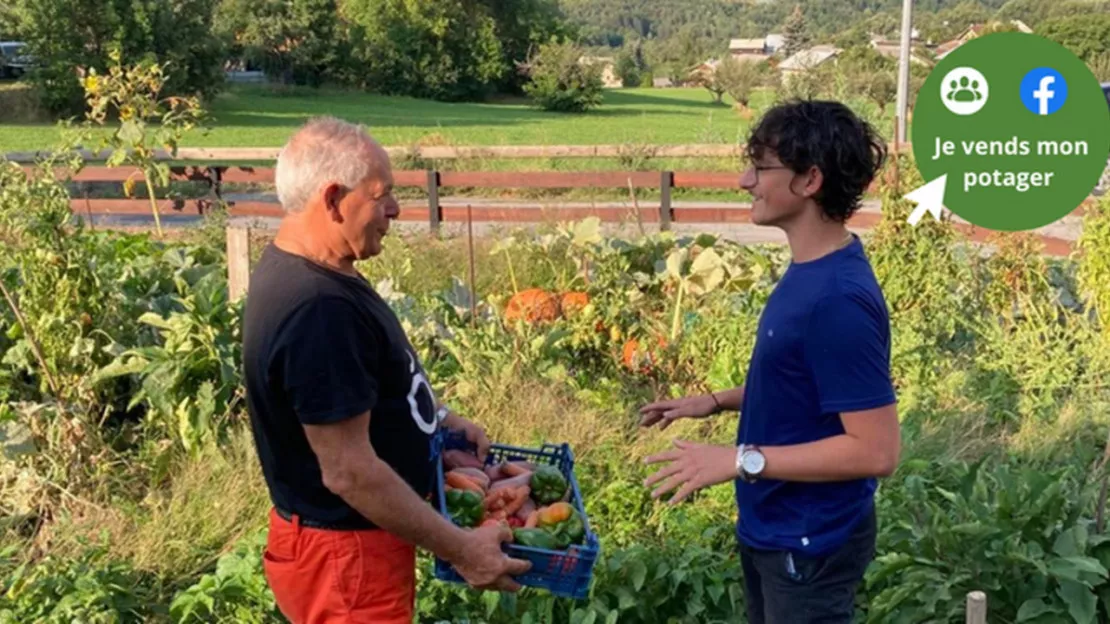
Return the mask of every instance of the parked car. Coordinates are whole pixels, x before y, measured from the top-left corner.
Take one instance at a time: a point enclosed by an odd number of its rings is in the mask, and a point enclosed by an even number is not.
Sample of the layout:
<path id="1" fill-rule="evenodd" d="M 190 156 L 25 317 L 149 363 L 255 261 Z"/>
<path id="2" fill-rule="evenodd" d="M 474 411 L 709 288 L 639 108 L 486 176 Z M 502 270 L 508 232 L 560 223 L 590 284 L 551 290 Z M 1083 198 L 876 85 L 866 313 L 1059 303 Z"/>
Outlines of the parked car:
<path id="1" fill-rule="evenodd" d="M 33 63 L 33 59 L 28 55 L 22 53 L 27 45 L 23 42 L 11 41 L 0 41 L 0 78 L 18 78 L 28 71 L 31 67 Z"/>

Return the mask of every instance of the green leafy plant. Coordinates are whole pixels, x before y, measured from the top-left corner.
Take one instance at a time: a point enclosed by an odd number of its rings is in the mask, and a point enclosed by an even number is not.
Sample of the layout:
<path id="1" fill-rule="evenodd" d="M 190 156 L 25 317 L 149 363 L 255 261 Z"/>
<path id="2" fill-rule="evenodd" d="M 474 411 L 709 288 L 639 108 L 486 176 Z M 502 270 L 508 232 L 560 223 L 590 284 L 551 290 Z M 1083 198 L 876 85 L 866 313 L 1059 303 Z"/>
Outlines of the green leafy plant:
<path id="1" fill-rule="evenodd" d="M 228 302 L 226 280 L 218 264 L 202 264 L 179 248 L 167 253 L 178 265 L 175 281 L 178 293 L 167 302 L 168 314 L 147 311 L 137 321 L 158 330 L 158 344 L 121 350 L 112 362 L 99 371 L 95 379 L 97 383 L 126 375 L 136 375 L 142 380 L 140 388 L 132 397 L 128 409 L 145 401 L 162 421 L 167 432 L 188 452 L 195 453 L 206 443 L 220 441 L 229 415 L 240 395 L 239 363 L 240 359 L 239 314 L 237 307 Z"/>
<path id="2" fill-rule="evenodd" d="M 105 546 L 91 547 L 69 561 L 52 556 L 36 562 L 24 562 L 16 567 L 0 581 L 0 623 L 41 622 L 45 624 L 69 624 L 74 621 L 105 624 L 127 621 L 140 621 L 152 615 L 150 600 L 155 593 L 150 578 L 134 570 L 124 562 L 113 561 Z"/>
<path id="3" fill-rule="evenodd" d="M 166 80 L 165 65 L 144 62 L 129 66 L 122 66 L 118 50 L 109 54 L 113 64 L 105 75 L 90 67 L 83 83 L 88 108 L 87 121 L 103 126 L 110 117 L 118 118 L 120 125 L 103 139 L 102 147 L 112 151 L 105 162 L 108 167 L 130 165 L 136 167 L 145 184 L 158 236 L 162 237 L 162 231 L 156 192 L 169 186 L 171 170 L 167 163 L 159 160 L 156 150 L 164 149 L 171 158 L 176 157 L 178 145 L 184 135 L 198 126 L 206 116 L 198 97 L 174 96 L 159 98 Z M 127 195 L 132 195 L 136 177 L 130 175 L 124 185 Z"/>
<path id="4" fill-rule="evenodd" d="M 267 536 L 262 532 L 240 541 L 233 549 L 219 558 L 214 571 L 203 575 L 196 583 L 177 594 L 170 605 L 169 612 L 174 623 L 181 624 L 223 621 L 250 624 L 278 621 L 282 618 L 263 572 L 262 555 Z"/>

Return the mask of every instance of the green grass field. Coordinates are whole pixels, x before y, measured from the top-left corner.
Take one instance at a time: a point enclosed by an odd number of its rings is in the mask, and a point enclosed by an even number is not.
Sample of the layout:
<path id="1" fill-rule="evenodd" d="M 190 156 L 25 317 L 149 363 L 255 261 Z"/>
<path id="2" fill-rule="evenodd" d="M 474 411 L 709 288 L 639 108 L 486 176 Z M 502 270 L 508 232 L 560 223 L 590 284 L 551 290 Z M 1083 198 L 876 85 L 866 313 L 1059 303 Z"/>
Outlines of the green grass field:
<path id="1" fill-rule="evenodd" d="M 550 113 L 534 109 L 522 100 L 503 103 L 447 103 L 336 90 L 299 88 L 281 91 L 264 86 L 242 85 L 229 88 L 210 104 L 211 129 L 207 134 L 195 133 L 185 138 L 182 147 L 273 147 L 282 145 L 295 128 L 314 115 L 332 115 L 366 124 L 374 135 L 385 145 L 411 145 L 418 142 L 452 145 L 547 145 L 732 143 L 742 140 L 747 124 L 726 96 L 724 104 L 715 104 L 711 94 L 702 88 L 606 90 L 604 104 L 597 110 L 581 115 Z M 59 134 L 54 124 L 10 121 L 0 111 L 0 152 L 41 150 L 57 142 Z M 757 113 L 771 101 L 772 94 L 760 91 L 751 103 Z"/>

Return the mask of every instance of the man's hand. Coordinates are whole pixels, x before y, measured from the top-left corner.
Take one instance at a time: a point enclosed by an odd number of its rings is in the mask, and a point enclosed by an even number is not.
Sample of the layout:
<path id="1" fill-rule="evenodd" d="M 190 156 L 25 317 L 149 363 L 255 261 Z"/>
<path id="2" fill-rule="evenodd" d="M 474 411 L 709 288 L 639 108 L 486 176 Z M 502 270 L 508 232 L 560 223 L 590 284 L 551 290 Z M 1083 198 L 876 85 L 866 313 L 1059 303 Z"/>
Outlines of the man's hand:
<path id="1" fill-rule="evenodd" d="M 479 425 L 459 416 L 453 412 L 449 412 L 447 417 L 444 419 L 443 424 L 446 428 L 462 431 L 465 435 L 467 441 L 473 444 L 477 447 L 477 456 L 480 461 L 485 462 L 491 444 L 483 428 Z"/>
<path id="2" fill-rule="evenodd" d="M 512 530 L 506 525 L 482 527 L 467 531 L 467 541 L 459 550 L 460 554 L 452 563 L 458 573 L 472 586 L 480 590 L 496 590 L 514 592 L 520 590 L 520 584 L 509 578 L 527 572 L 531 567 L 531 561 L 508 558 L 501 549 L 501 544 L 512 538 Z"/>
<path id="3" fill-rule="evenodd" d="M 659 424 L 662 431 L 675 421 L 684 418 L 703 418 L 720 412 L 724 410 L 740 410 L 744 392 L 744 386 L 709 394 L 654 402 L 641 408 L 641 427 L 649 427 Z"/>
<path id="4" fill-rule="evenodd" d="M 677 440 L 673 444 L 678 448 L 648 457 L 644 461 L 648 464 L 664 462 L 672 462 L 646 479 L 644 483 L 645 487 L 649 487 L 658 482 L 666 479 L 652 494 L 652 498 L 658 498 L 663 494 L 680 486 L 680 490 L 668 501 L 672 505 L 682 501 L 697 490 L 734 480 L 737 476 L 735 469 L 736 447 L 700 444 Z"/>
<path id="5" fill-rule="evenodd" d="M 712 395 L 703 395 L 655 402 L 642 407 L 640 411 L 642 417 L 640 427 L 650 427 L 659 423 L 660 430 L 664 430 L 675 421 L 684 418 L 704 418 L 719 411 L 718 403 Z"/>

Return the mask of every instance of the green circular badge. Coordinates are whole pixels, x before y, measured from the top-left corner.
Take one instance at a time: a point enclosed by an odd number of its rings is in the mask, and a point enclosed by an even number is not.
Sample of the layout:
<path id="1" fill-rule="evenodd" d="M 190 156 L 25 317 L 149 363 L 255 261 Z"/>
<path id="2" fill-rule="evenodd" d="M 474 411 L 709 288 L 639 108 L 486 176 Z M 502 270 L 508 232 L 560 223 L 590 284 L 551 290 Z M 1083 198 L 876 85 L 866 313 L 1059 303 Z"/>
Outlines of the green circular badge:
<path id="1" fill-rule="evenodd" d="M 941 205 L 976 226 L 1003 231 L 1029 230 L 1047 225 L 1069 214 L 1092 192 L 1106 166 L 1110 147 L 1110 104 L 1090 69 L 1065 47 L 1037 35 L 1009 32 L 985 35 L 964 44 L 936 64 L 917 96 L 911 138 L 916 163 L 927 185 L 906 196 L 918 202 L 922 210 L 938 210 Z"/>

